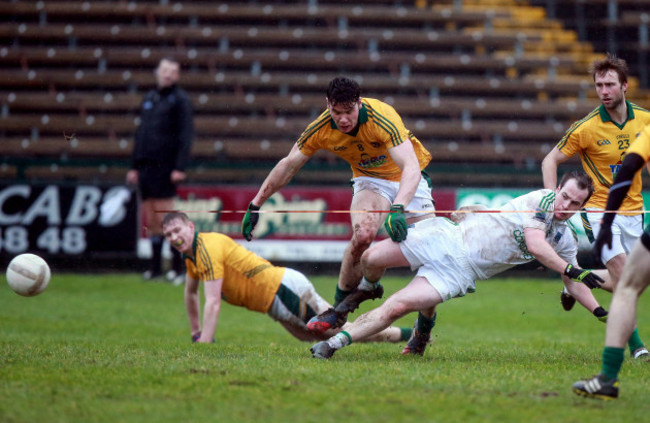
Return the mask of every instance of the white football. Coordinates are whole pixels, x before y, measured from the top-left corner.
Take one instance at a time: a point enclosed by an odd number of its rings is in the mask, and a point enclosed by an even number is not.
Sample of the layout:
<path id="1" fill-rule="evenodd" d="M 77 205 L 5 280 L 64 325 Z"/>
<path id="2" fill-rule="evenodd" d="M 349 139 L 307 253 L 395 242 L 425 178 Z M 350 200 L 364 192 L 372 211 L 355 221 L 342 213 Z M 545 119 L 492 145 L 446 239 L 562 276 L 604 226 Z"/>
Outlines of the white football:
<path id="1" fill-rule="evenodd" d="M 20 295 L 29 297 L 37 295 L 44 291 L 49 284 L 51 273 L 49 266 L 46 261 L 37 255 L 27 253 L 16 256 L 12 259 L 7 268 L 6 273 L 7 282 L 11 289 Z"/>

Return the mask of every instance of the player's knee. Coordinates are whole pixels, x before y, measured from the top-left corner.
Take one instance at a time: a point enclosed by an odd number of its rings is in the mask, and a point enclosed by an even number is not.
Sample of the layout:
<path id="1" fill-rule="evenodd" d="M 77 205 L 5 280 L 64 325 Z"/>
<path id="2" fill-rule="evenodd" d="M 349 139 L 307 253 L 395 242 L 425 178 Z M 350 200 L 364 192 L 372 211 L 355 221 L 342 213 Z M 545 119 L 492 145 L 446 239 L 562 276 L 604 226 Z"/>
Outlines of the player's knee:
<path id="1" fill-rule="evenodd" d="M 629 284 L 619 284 L 616 289 L 614 296 L 617 301 L 623 301 L 626 305 L 633 304 L 637 300 L 643 290 L 637 285 L 632 284 L 628 283 Z"/>
<path id="2" fill-rule="evenodd" d="M 361 257 L 361 264 L 362 268 L 367 269 L 374 269 L 382 266 L 378 259 L 380 255 L 376 253 L 374 248 L 371 247 L 364 252 Z"/>
<path id="3" fill-rule="evenodd" d="M 359 251 L 365 251 L 371 244 L 374 240 L 376 232 L 367 227 L 360 226 L 355 228 L 352 240 L 352 246 Z"/>
<path id="4" fill-rule="evenodd" d="M 614 291 L 616 296 L 630 298 L 638 298 L 643 292 L 648 285 L 648 281 L 647 278 L 637 272 L 626 272 L 618 283 Z"/>

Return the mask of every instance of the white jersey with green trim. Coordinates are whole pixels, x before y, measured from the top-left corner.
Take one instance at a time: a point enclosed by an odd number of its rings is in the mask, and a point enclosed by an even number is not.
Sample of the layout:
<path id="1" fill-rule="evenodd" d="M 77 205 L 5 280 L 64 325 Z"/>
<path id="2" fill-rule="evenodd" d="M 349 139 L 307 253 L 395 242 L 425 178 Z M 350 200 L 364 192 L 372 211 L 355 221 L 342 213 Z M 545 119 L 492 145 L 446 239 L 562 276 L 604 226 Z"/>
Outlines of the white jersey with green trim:
<path id="1" fill-rule="evenodd" d="M 470 264 L 480 279 L 487 279 L 514 266 L 532 261 L 536 258 L 530 253 L 526 245 L 524 231 L 527 227 L 546 231 L 546 240 L 563 260 L 577 266 L 578 241 L 575 232 L 566 221 L 561 221 L 553 218 L 555 194 L 552 190 L 542 189 L 514 198 L 494 213 L 471 213 L 459 223 L 469 257 Z"/>

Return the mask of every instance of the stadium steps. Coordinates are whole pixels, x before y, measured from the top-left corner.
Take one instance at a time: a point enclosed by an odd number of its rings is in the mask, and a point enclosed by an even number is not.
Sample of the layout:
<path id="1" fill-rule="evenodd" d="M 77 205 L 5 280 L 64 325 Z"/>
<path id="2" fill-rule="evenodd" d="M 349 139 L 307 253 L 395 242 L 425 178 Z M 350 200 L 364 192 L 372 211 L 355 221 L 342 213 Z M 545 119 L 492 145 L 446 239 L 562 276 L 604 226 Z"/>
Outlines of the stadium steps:
<path id="1" fill-rule="evenodd" d="M 323 110 L 323 88 L 333 76 L 344 73 L 360 79 L 364 94 L 394 104 L 404 120 L 436 157 L 435 166 L 457 175 L 465 170 L 461 163 L 480 164 L 497 163 L 501 168 L 534 169 L 571 122 L 590 111 L 592 87 L 581 68 L 591 51 L 571 38 L 571 32 L 558 27 L 558 21 L 543 19 L 540 8 L 530 7 L 528 2 L 499 0 L 484 2 L 423 1 L 403 2 L 361 0 L 354 3 L 320 0 L 316 5 L 280 1 L 245 4 L 236 1 L 176 3 L 155 0 L 138 2 L 91 1 L 0 2 L 0 68 L 4 74 L 0 84 L 0 153 L 8 170 L 22 157 L 33 157 L 43 165 L 23 165 L 17 174 L 70 179 L 81 161 L 101 157 L 117 161 L 88 165 L 95 170 L 79 174 L 81 178 L 112 177 L 113 168 L 128 162 L 141 96 L 154 82 L 150 71 L 161 58 L 171 53 L 183 59 L 183 84 L 195 104 L 197 133 L 192 176 L 209 175 L 214 181 L 262 178 L 268 168 L 251 173 L 250 163 L 269 164 L 287 152 L 306 124 Z M 332 179 L 349 178 L 349 171 L 330 155 L 321 154 L 314 158 L 315 166 L 335 163 Z M 491 179 L 473 177 L 478 184 L 490 184 Z M 558 48 L 549 51 L 545 45 L 556 43 Z M 219 165 L 228 170 L 219 175 Z"/>

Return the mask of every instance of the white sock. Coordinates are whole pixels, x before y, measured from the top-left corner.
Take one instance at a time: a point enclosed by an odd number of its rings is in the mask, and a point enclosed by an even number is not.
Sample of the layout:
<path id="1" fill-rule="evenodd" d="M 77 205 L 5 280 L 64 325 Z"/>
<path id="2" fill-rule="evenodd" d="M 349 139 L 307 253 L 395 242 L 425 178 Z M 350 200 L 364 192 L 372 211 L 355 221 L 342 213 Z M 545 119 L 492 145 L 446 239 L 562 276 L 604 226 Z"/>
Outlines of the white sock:
<path id="1" fill-rule="evenodd" d="M 342 331 L 327 340 L 328 345 L 332 348 L 337 350 L 345 346 L 349 345 L 352 341 L 349 334 L 346 331 Z"/>
<path id="2" fill-rule="evenodd" d="M 357 288 L 360 290 L 370 291 L 374 290 L 377 286 L 378 281 L 374 282 L 369 282 L 364 276 L 359 284 Z"/>

